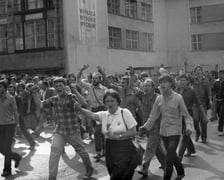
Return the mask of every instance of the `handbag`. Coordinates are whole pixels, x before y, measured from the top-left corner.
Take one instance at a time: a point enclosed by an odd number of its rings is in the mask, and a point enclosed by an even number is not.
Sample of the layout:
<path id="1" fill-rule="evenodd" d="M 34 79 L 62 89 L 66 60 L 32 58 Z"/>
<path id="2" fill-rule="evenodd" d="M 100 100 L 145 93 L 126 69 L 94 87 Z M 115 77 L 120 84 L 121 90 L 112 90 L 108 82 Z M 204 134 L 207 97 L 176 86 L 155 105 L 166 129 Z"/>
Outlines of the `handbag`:
<path id="1" fill-rule="evenodd" d="M 143 156 L 145 150 L 144 149 L 141 145 L 134 136 L 132 139 L 132 149 L 131 154 L 132 158 L 131 165 L 135 167 L 137 167 L 137 166 L 142 164 Z M 123 109 L 121 109 L 121 113 L 123 121 L 127 130 L 128 130 L 128 128 L 123 115 Z"/>

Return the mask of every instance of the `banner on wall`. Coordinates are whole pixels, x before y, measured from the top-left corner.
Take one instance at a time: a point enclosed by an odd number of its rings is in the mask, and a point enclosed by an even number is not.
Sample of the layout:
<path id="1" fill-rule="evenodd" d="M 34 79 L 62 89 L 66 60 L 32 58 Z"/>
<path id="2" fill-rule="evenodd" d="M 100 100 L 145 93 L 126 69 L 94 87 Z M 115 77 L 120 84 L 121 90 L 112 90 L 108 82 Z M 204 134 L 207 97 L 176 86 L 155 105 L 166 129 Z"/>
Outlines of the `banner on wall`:
<path id="1" fill-rule="evenodd" d="M 79 4 L 78 3 L 79 19 L 79 36 L 81 41 L 85 43 L 88 42 L 88 43 L 95 42 L 96 40 L 97 31 L 96 14 L 96 0 L 78 0 Z"/>

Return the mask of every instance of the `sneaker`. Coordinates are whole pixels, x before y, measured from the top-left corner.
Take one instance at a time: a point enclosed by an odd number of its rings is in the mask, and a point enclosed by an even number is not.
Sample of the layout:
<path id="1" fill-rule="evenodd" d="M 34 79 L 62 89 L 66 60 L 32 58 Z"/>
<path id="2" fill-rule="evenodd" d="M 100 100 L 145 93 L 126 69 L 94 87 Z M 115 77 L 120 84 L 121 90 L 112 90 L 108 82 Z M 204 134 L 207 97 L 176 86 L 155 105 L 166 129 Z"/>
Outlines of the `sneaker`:
<path id="1" fill-rule="evenodd" d="M 16 160 L 15 161 L 15 168 L 18 168 L 20 163 L 22 159 L 22 156 L 18 156 L 20 157 Z"/>
<path id="2" fill-rule="evenodd" d="M 7 177 L 13 174 L 10 173 L 12 172 L 5 171 L 0 175 L 3 177 Z"/>
<path id="3" fill-rule="evenodd" d="M 185 177 L 184 173 L 183 175 L 179 175 L 174 179 L 177 180 L 181 180 Z"/>
<path id="4" fill-rule="evenodd" d="M 93 173 L 94 169 L 92 166 L 86 173 L 83 177 L 83 179 L 87 179 L 91 178 Z"/>
<path id="5" fill-rule="evenodd" d="M 222 131 L 220 131 L 218 132 L 219 136 L 224 136 L 224 132 Z"/>
<path id="6" fill-rule="evenodd" d="M 144 170 L 138 170 L 138 173 L 142 175 L 144 177 L 148 177 L 148 171 Z"/>
<path id="7" fill-rule="evenodd" d="M 206 139 L 202 139 L 202 143 L 205 143 L 203 144 L 207 143 L 207 140 Z"/>

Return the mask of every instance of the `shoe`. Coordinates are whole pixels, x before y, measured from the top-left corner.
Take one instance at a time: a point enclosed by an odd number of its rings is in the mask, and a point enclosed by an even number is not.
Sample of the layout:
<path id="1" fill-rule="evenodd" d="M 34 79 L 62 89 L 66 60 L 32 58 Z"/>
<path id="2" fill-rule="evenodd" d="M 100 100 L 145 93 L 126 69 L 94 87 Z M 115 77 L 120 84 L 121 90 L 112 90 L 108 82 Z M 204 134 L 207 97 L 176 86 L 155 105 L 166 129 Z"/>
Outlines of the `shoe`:
<path id="1" fill-rule="evenodd" d="M 199 136 L 196 136 L 195 139 L 196 142 L 198 142 L 199 138 Z"/>
<path id="2" fill-rule="evenodd" d="M 191 154 L 194 154 L 192 152 L 188 152 L 183 156 L 187 157 L 191 157 Z"/>
<path id="3" fill-rule="evenodd" d="M 177 180 L 181 180 L 186 176 L 184 175 L 179 175 L 174 179 Z"/>
<path id="4" fill-rule="evenodd" d="M 20 157 L 16 160 L 15 161 L 15 168 L 18 168 L 20 163 L 22 159 L 22 156 L 18 156 Z"/>
<path id="5" fill-rule="evenodd" d="M 87 179 L 91 178 L 93 173 L 94 169 L 92 166 L 83 177 L 83 179 Z"/>
<path id="6" fill-rule="evenodd" d="M 13 174 L 10 173 L 12 172 L 5 171 L 0 175 L 3 177 L 7 177 Z"/>
<path id="7" fill-rule="evenodd" d="M 148 171 L 144 170 L 139 170 L 138 173 L 142 175 L 144 177 L 148 177 Z"/>
<path id="8" fill-rule="evenodd" d="M 219 136 L 224 136 L 224 132 L 222 131 L 220 131 L 218 132 Z"/>
<path id="9" fill-rule="evenodd" d="M 205 143 L 203 144 L 207 143 L 206 139 L 202 139 L 202 143 Z"/>

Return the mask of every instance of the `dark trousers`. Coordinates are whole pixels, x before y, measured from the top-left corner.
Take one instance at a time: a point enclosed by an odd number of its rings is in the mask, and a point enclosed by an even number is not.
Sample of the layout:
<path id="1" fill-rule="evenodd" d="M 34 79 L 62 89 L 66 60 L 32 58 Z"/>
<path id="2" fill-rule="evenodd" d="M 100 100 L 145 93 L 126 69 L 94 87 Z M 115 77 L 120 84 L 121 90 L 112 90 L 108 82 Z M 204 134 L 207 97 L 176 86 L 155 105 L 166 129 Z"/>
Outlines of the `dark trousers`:
<path id="1" fill-rule="evenodd" d="M 187 148 L 188 152 L 193 153 L 195 153 L 195 148 L 191 138 L 190 134 L 186 134 L 186 124 L 184 118 L 182 120 L 182 136 L 180 144 L 178 153 L 179 157 L 183 157 L 184 153 Z M 189 110 L 187 111 L 191 114 L 189 115 L 192 115 Z"/>
<path id="2" fill-rule="evenodd" d="M 102 125 L 100 124 L 95 124 L 95 129 L 94 133 L 95 139 L 95 147 L 96 153 L 101 153 L 103 151 L 104 153 L 104 136 L 102 132 Z"/>
<path id="3" fill-rule="evenodd" d="M 217 101 L 217 110 L 219 118 L 218 127 L 218 131 L 222 132 L 223 131 L 224 121 L 224 103 L 222 100 L 221 102 Z"/>
<path id="4" fill-rule="evenodd" d="M 104 153 L 104 136 L 102 132 L 102 126 L 101 124 L 97 124 L 94 120 L 93 122 L 94 131 L 95 143 L 95 149 L 97 154 L 101 153 L 103 151 Z M 104 106 L 100 106 L 96 108 L 92 108 L 92 112 L 97 112 L 105 110 L 105 107 Z"/>
<path id="5" fill-rule="evenodd" d="M 105 155 L 106 165 L 108 172 L 110 176 L 110 180 L 131 180 L 134 174 L 135 167 L 133 166 L 131 166 L 132 158 L 132 149 L 133 147 L 131 139 L 125 140 L 114 140 L 106 139 L 105 142 Z"/>
<path id="6" fill-rule="evenodd" d="M 27 140 L 29 142 L 30 146 L 34 146 L 35 144 L 35 143 L 32 137 L 28 131 L 27 130 L 25 126 L 24 120 L 22 116 L 20 114 L 19 117 L 19 125 L 21 130 L 23 134 Z"/>
<path id="7" fill-rule="evenodd" d="M 166 160 L 165 164 L 166 164 L 164 175 L 164 180 L 170 180 L 172 175 L 173 170 L 173 166 L 174 166 L 176 170 L 178 175 L 182 175 L 185 174 L 183 166 L 179 160 L 176 152 L 180 137 L 180 135 L 173 135 L 175 136 L 170 136 L 166 137 L 162 136 L 162 140 L 163 139 L 166 151 L 167 151 Z"/>
<path id="8" fill-rule="evenodd" d="M 11 172 L 11 160 L 15 160 L 15 161 L 20 159 L 20 155 L 14 152 L 12 152 L 12 143 L 15 131 L 15 124 L 11 124 L 9 125 L 0 125 L 0 153 L 4 155 L 5 159 L 4 160 L 4 167 L 3 172 Z"/>
<path id="9" fill-rule="evenodd" d="M 196 137 L 200 137 L 201 135 L 201 139 L 202 139 L 206 140 L 207 138 L 207 123 L 203 118 L 202 112 L 198 109 L 200 108 L 194 107 L 193 115 L 194 119 L 193 117 L 194 122 L 194 126 L 196 133 Z"/>

